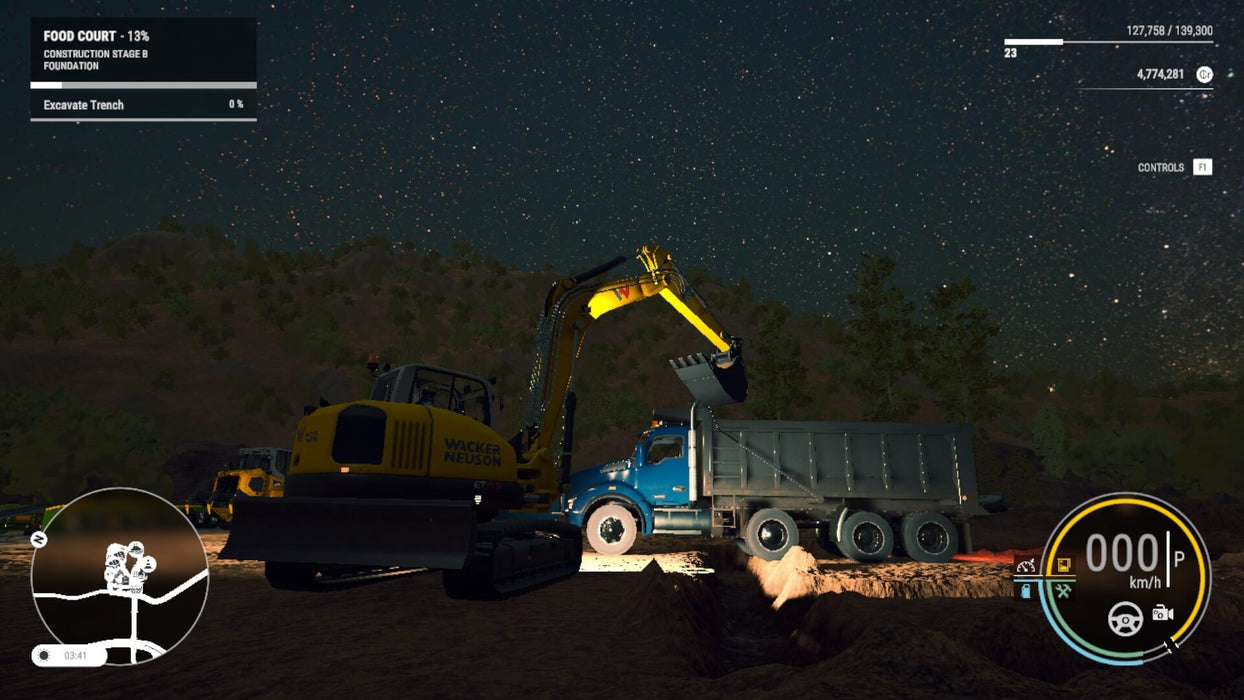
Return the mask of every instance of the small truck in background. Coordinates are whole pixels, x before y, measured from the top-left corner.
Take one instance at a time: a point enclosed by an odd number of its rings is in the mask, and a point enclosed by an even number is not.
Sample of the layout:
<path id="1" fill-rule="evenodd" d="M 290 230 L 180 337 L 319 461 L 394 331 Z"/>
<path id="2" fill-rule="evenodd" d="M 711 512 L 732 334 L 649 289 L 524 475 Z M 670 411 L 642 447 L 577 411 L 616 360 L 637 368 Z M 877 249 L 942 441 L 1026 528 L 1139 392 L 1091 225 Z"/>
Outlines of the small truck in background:
<path id="1" fill-rule="evenodd" d="M 631 458 L 572 473 L 564 505 L 569 522 L 586 527 L 587 542 L 600 554 L 624 554 L 640 535 L 673 534 L 736 538 L 742 550 L 767 560 L 777 560 L 799 542 L 799 526 L 813 528 L 823 549 L 862 562 L 878 562 L 898 550 L 921 562 L 946 562 L 958 551 L 972 551 L 968 517 L 986 513 L 979 503 L 970 425 L 960 424 L 716 420 L 710 408 L 693 406 L 690 410 L 655 411 L 652 427 L 642 434 Z"/>
<path id="2" fill-rule="evenodd" d="M 239 448 L 238 464 L 228 464 L 218 473 L 204 508 L 190 515 L 192 520 L 198 527 L 215 527 L 230 528 L 233 518 L 233 503 L 239 495 L 271 497 L 281 497 L 284 492 L 284 484 L 290 465 L 291 450 L 271 447 Z"/>

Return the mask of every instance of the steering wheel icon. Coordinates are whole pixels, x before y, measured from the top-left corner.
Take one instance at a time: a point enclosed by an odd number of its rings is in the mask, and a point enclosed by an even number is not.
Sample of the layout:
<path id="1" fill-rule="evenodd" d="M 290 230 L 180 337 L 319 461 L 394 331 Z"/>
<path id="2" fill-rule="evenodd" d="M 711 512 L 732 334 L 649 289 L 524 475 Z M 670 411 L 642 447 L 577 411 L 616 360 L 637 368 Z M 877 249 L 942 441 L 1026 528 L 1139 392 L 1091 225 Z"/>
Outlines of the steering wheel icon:
<path id="1" fill-rule="evenodd" d="M 1143 614 L 1138 606 L 1128 601 L 1121 601 L 1111 608 L 1108 615 L 1108 623 L 1112 632 L 1121 637 L 1130 637 L 1138 633 L 1143 624 Z"/>

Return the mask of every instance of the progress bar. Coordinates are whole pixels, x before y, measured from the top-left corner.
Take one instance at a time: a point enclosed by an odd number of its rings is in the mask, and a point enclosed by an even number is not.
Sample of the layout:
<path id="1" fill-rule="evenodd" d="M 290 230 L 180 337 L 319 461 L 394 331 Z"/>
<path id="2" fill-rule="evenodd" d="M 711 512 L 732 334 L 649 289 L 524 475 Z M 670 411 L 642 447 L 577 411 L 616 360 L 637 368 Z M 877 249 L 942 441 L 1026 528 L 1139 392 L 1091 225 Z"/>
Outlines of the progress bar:
<path id="1" fill-rule="evenodd" d="M 1079 87 L 1075 90 L 1088 91 L 1199 91 L 1214 91 L 1213 87 L 1193 86 L 1191 87 Z"/>
<path id="2" fill-rule="evenodd" d="M 53 122 L 72 123 L 85 123 L 89 122 L 102 123 L 155 123 L 194 122 L 235 122 L 239 123 L 250 122 L 257 122 L 257 117 L 242 117 L 236 118 L 222 117 L 187 118 L 173 117 L 151 118 L 134 117 L 128 118 L 100 118 L 78 117 L 62 117 L 56 118 L 36 117 L 29 120 L 33 122 L 49 123 Z"/>
<path id="3" fill-rule="evenodd" d="M 160 81 L 95 81 L 91 82 L 77 81 L 66 82 L 48 81 L 32 81 L 29 89 L 36 90 L 113 89 L 149 89 L 158 90 L 175 89 L 179 90 L 184 89 L 221 90 L 230 89 L 257 89 L 257 82 L 201 81 L 174 82 Z"/>
<path id="4" fill-rule="evenodd" d="M 1005 38 L 1003 46 L 1061 46 L 1067 44 L 1214 44 L 1214 40 L 1067 40 L 1059 38 Z"/>

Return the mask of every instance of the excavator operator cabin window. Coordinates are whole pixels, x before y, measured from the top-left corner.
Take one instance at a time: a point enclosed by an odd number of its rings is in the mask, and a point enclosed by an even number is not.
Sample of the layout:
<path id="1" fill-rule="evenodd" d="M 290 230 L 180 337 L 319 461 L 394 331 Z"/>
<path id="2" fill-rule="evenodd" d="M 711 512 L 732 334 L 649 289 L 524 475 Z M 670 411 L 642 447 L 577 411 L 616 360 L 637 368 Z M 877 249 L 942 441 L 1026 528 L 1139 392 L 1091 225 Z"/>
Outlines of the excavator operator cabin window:
<path id="1" fill-rule="evenodd" d="M 646 461 L 650 464 L 655 464 L 669 458 L 679 458 L 683 456 L 683 439 L 678 436 L 663 436 L 654 439 L 648 447 Z"/>
<path id="2" fill-rule="evenodd" d="M 425 367 L 420 369 L 413 382 L 411 402 L 444 409 L 465 415 L 486 425 L 491 425 L 491 419 L 487 388 L 480 381 L 445 371 Z"/>

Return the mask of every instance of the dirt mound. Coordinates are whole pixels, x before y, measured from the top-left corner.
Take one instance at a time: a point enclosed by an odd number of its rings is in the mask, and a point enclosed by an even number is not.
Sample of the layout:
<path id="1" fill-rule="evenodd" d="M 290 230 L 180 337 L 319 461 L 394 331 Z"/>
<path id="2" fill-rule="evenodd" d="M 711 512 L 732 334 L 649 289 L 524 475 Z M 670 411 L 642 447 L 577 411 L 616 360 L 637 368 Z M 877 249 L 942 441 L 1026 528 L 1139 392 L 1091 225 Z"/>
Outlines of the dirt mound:
<path id="1" fill-rule="evenodd" d="M 819 563 L 808 551 L 799 546 L 791 548 L 780 561 L 767 561 L 753 556 L 748 563 L 748 569 L 758 579 L 765 594 L 774 598 L 772 606 L 775 610 L 791 599 L 808 597 L 831 591 L 841 591 L 842 587 L 835 587 L 829 577 L 821 576 Z"/>
<path id="2" fill-rule="evenodd" d="M 911 669 L 934 673 L 920 684 L 942 682 L 932 659 L 907 659 L 901 650 L 936 643 L 936 655 L 959 664 L 982 658 L 1011 674 L 1017 674 L 1033 682 L 1061 684 L 1078 695 L 1097 695 L 1099 690 L 1111 689 L 1129 696 L 1141 688 L 1171 689 L 1172 693 L 1185 695 L 1193 688 L 1222 688 L 1237 680 L 1244 663 L 1244 648 L 1239 643 L 1239 624 L 1223 617 L 1222 608 L 1214 599 L 1202 625 L 1181 652 L 1144 668 L 1160 681 L 1146 686 L 1135 670 L 1106 670 L 1064 645 L 1051 630 L 1038 606 L 1005 598 L 986 599 L 936 598 L 917 600 L 874 599 L 851 593 L 825 595 L 782 610 L 798 622 L 792 638 L 791 659 L 801 663 L 819 663 L 832 658 L 871 658 L 890 667 L 901 676 L 903 664 L 912 663 Z M 870 648 L 879 635 L 893 643 L 891 651 Z M 998 678 L 1010 689 L 1014 677 Z"/>
<path id="3" fill-rule="evenodd" d="M 847 560 L 818 560 L 801 547 L 795 546 L 780 561 L 765 561 L 753 556 L 746 566 L 760 581 L 765 593 L 774 598 L 773 608 L 780 608 L 790 600 L 828 593 L 855 592 L 869 597 L 910 599 L 938 597 L 978 598 L 1011 596 L 1011 585 L 1009 580 L 1010 562 L 926 564 L 905 560 L 892 560 L 878 564 L 861 564 Z"/>
<path id="4" fill-rule="evenodd" d="M 649 646 L 652 664 L 665 665 L 677 660 L 701 675 L 715 675 L 719 672 L 718 640 L 721 636 L 722 612 L 715 596 L 705 581 L 681 574 L 665 573 L 655 559 L 636 578 L 632 595 L 619 608 L 625 628 L 634 633 L 656 633 L 660 639 Z"/>
<path id="5" fill-rule="evenodd" d="M 813 671 L 823 684 L 827 679 L 836 690 L 848 690 L 871 697 L 1048 697 L 1057 693 L 1053 685 L 1001 666 L 963 641 L 935 630 L 885 621 L 869 626 L 841 653 L 819 664 Z"/>

